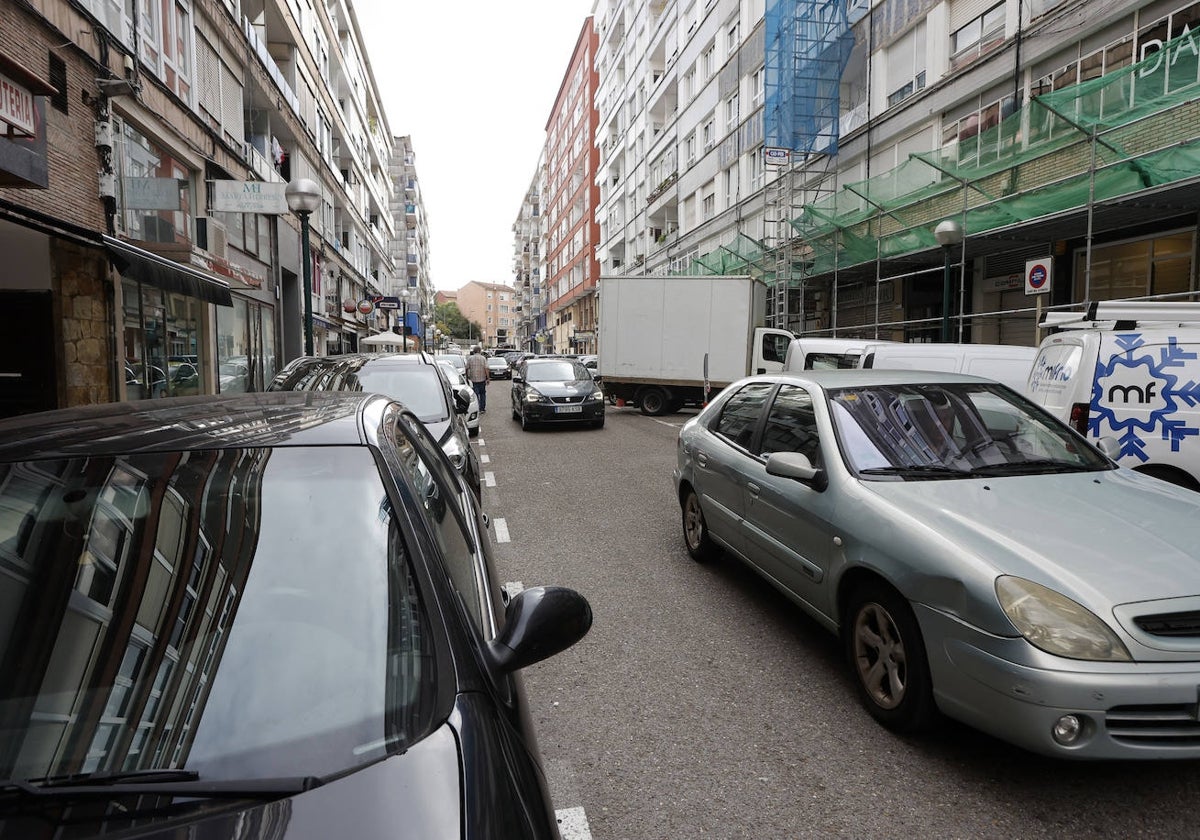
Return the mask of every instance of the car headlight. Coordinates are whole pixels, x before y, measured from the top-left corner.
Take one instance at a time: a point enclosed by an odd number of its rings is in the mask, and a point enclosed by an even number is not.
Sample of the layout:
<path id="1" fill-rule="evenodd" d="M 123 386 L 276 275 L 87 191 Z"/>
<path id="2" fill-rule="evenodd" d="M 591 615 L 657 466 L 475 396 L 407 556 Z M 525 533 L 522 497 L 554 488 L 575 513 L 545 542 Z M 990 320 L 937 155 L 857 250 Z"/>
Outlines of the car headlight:
<path id="1" fill-rule="evenodd" d="M 466 461 L 466 451 L 463 445 L 457 436 L 451 435 L 444 443 L 442 448 L 456 470 L 460 471 L 464 468 Z"/>
<path id="2" fill-rule="evenodd" d="M 543 401 L 544 397 L 538 392 L 530 389 L 525 396 L 525 401 L 531 403 L 535 403 Z"/>
<path id="3" fill-rule="evenodd" d="M 604 395 L 601 390 L 595 390 L 591 395 L 591 399 L 598 401 L 604 401 Z"/>
<path id="4" fill-rule="evenodd" d="M 1101 661 L 1131 661 L 1132 658 L 1122 642 L 1105 623 L 1085 607 L 1061 594 L 1034 582 L 1013 576 L 1002 576 L 996 579 L 995 588 L 1000 605 L 1011 622 L 1029 643 L 1050 654 L 1078 660 Z"/>

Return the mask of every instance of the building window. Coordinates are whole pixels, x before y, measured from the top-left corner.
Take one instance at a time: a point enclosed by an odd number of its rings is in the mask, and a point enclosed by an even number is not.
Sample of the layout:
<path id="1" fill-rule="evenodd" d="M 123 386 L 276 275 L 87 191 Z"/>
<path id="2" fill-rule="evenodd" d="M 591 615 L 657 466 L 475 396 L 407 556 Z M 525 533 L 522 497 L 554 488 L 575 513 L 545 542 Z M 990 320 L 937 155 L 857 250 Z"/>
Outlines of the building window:
<path id="1" fill-rule="evenodd" d="M 715 200 L 715 188 L 711 182 L 706 188 L 706 191 L 702 200 L 702 220 L 707 220 L 713 218 L 716 209 Z"/>
<path id="2" fill-rule="evenodd" d="M 887 99 L 887 107 L 892 107 L 926 86 L 925 22 L 924 20 L 886 49 L 887 82 L 889 91 Z"/>
<path id="3" fill-rule="evenodd" d="M 686 166 L 690 167 L 695 162 L 696 154 L 696 136 L 694 132 L 689 134 L 685 140 L 685 156 Z"/>
<path id="4" fill-rule="evenodd" d="M 737 127 L 739 120 L 739 94 L 736 92 L 726 100 L 725 107 L 726 131 L 733 131 Z"/>
<path id="5" fill-rule="evenodd" d="M 190 243 L 192 206 L 191 197 L 191 175 L 184 163 L 176 160 L 130 125 L 114 119 L 114 125 L 120 125 L 119 141 L 120 147 L 116 162 L 118 169 L 118 206 L 124 233 L 131 239 L 167 243 Z"/>
<path id="6" fill-rule="evenodd" d="M 999 3 L 951 33 L 951 66 L 955 69 L 971 62 L 980 55 L 1003 42 L 1005 12 L 1004 3 Z"/>
<path id="7" fill-rule="evenodd" d="M 739 22 L 735 21 L 727 28 L 727 55 L 732 56 L 736 53 L 740 41 Z"/>
<path id="8" fill-rule="evenodd" d="M 715 45 L 710 45 L 702 54 L 700 66 L 701 77 L 704 81 L 708 79 L 715 73 Z"/>
<path id="9" fill-rule="evenodd" d="M 702 127 L 703 148 L 705 152 L 709 151 L 713 146 L 715 142 L 714 119 L 711 115 L 704 120 Z"/>
<path id="10" fill-rule="evenodd" d="M 765 68 L 760 68 L 751 75 L 750 82 L 750 87 L 752 98 L 752 107 L 757 107 L 761 105 L 764 99 L 764 90 Z"/>

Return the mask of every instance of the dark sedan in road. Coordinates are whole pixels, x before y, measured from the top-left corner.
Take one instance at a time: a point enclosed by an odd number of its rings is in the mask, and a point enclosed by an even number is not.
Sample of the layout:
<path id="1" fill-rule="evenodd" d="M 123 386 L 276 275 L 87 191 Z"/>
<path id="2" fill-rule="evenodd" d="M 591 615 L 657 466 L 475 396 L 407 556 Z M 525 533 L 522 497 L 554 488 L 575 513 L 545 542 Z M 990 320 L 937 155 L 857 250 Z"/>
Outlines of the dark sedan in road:
<path id="1" fill-rule="evenodd" d="M 520 363 L 514 372 L 511 392 L 512 418 L 520 422 L 524 431 L 537 424 L 586 423 L 598 428 L 603 427 L 605 419 L 605 402 L 603 393 L 586 367 L 576 360 L 557 357 L 529 358 Z"/>
<path id="2" fill-rule="evenodd" d="M 281 392 L 112 404 L 31 415 L 0 422 L 0 773 L 0 832 L 4 837 L 273 838 L 555 838 L 559 837 L 517 670 L 573 645 L 591 626 L 591 607 L 573 590 L 538 586 L 509 597 L 498 585 L 481 508 L 420 420 L 402 405 L 376 393 Z"/>

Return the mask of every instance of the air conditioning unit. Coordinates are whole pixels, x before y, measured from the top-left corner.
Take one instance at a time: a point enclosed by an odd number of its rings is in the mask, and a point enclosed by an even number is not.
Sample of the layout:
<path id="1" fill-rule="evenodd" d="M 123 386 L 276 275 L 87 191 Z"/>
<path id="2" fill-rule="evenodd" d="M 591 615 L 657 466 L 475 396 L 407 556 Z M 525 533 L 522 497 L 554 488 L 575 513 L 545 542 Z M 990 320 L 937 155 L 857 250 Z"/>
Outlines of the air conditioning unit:
<path id="1" fill-rule="evenodd" d="M 216 257 L 227 260 L 227 230 L 224 224 L 213 217 L 203 216 L 196 218 L 196 228 L 197 232 L 196 241 L 197 246 Z"/>

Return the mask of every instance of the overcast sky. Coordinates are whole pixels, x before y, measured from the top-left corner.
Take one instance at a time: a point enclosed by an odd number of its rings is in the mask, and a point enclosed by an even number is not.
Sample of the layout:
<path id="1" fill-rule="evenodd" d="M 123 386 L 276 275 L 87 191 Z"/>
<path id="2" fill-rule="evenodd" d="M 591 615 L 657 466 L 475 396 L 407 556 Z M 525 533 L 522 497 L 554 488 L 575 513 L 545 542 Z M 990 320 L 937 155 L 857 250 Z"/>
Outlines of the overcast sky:
<path id="1" fill-rule="evenodd" d="M 456 290 L 470 281 L 513 284 L 513 225 L 532 179 L 545 136 L 545 125 L 583 23 L 591 12 L 593 0 L 398 0 L 352 0 L 392 135 L 411 135 L 419 184 L 429 222 L 431 279 L 438 289 Z"/>

